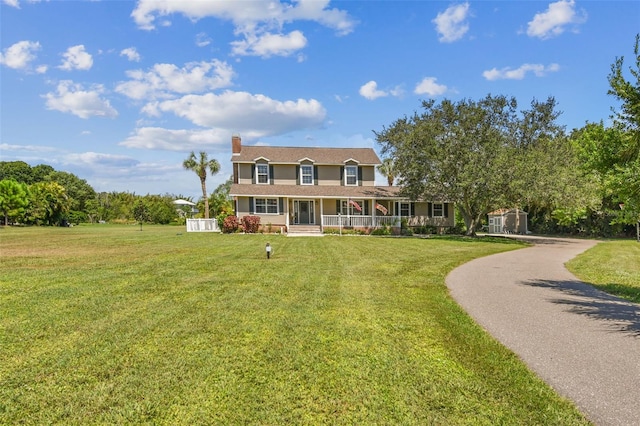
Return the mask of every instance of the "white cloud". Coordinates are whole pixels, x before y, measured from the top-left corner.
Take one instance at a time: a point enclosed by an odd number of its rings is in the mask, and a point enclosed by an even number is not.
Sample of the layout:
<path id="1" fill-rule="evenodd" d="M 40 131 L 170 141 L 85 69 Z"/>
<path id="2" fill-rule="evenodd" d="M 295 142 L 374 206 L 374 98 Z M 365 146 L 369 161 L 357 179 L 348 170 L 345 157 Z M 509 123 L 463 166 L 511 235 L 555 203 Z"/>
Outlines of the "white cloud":
<path id="1" fill-rule="evenodd" d="M 154 21 L 159 17 L 164 17 L 174 14 L 181 14 L 193 20 L 197 20 L 207 17 L 213 17 L 232 21 L 240 33 L 259 26 L 265 26 L 271 28 L 281 28 L 284 23 L 300 20 L 314 21 L 333 29 L 340 35 L 347 34 L 353 30 L 355 23 L 349 16 L 347 12 L 337 9 L 328 9 L 329 0 L 300 0 L 294 3 L 275 1 L 262 1 L 240 2 L 164 0 L 140 0 L 131 15 L 136 23 L 140 28 L 150 30 L 155 28 Z"/>
<path id="2" fill-rule="evenodd" d="M 259 35 L 251 34 L 247 34 L 245 40 L 231 42 L 232 53 L 236 55 L 259 56 L 265 58 L 272 56 L 288 56 L 305 47 L 307 43 L 305 36 L 299 31 L 293 31 L 287 35 L 266 33 Z"/>
<path id="3" fill-rule="evenodd" d="M 67 163 L 80 164 L 88 166 L 98 166 L 121 167 L 130 167 L 138 165 L 139 161 L 127 156 L 92 152 L 86 152 L 82 153 L 73 153 L 66 156 Z"/>
<path id="4" fill-rule="evenodd" d="M 521 80 L 525 77 L 527 73 L 531 72 L 538 77 L 542 77 L 551 72 L 555 72 L 559 71 L 560 67 L 558 64 L 553 63 L 545 67 L 543 64 L 522 64 L 519 68 L 513 69 L 506 67 L 499 70 L 495 68 L 483 72 L 483 77 L 490 81 L 505 79 Z"/>
<path id="5" fill-rule="evenodd" d="M 437 78 L 433 77 L 426 77 L 420 82 L 415 86 L 414 93 L 420 95 L 425 94 L 431 96 L 438 96 L 444 94 L 448 89 L 446 85 L 437 84 L 436 82 Z"/>
<path id="6" fill-rule="evenodd" d="M 200 92 L 227 87 L 231 85 L 234 72 L 231 66 L 224 62 L 213 60 L 209 62 L 191 62 L 180 68 L 173 64 L 155 64 L 149 71 L 135 70 L 126 73 L 131 80 L 119 83 L 116 87 L 116 91 L 133 99 L 151 99 L 172 97 L 174 93 L 181 94 Z"/>
<path id="7" fill-rule="evenodd" d="M 586 12 L 582 11 L 578 14 L 575 9 L 575 0 L 561 0 L 554 3 L 550 3 L 548 9 L 542 13 L 538 13 L 534 16 L 533 20 L 528 23 L 527 34 L 531 37 L 537 37 L 543 39 L 547 39 L 562 34 L 567 26 L 572 24 L 576 25 L 586 22 L 587 17 Z"/>
<path id="8" fill-rule="evenodd" d="M 444 42 L 452 42 L 458 40 L 463 37 L 469 29 L 467 19 L 469 16 L 469 3 L 463 3 L 465 4 L 452 5 L 443 12 L 439 13 L 432 21 L 435 25 L 439 36 L 439 41 Z"/>
<path id="9" fill-rule="evenodd" d="M 230 133 L 227 129 L 196 129 L 192 130 L 180 129 L 175 130 L 156 127 L 144 127 L 137 128 L 133 134 L 118 144 L 129 148 L 176 151 L 186 151 L 198 149 L 213 148 L 228 149 L 230 141 L 229 137 Z M 243 137 L 250 136 L 243 133 Z"/>
<path id="10" fill-rule="evenodd" d="M 374 100 L 381 97 L 385 97 L 389 95 L 387 91 L 378 90 L 376 82 L 372 80 L 361 86 L 359 90 L 359 94 L 365 98 L 370 100 Z"/>
<path id="11" fill-rule="evenodd" d="M 124 49 L 120 52 L 120 56 L 125 56 L 127 57 L 129 61 L 138 62 L 142 59 L 140 55 L 137 51 L 135 47 L 130 47 L 125 49 Z"/>
<path id="12" fill-rule="evenodd" d="M 202 32 L 196 35 L 196 45 L 199 47 L 204 47 L 210 44 L 212 40 L 208 37 L 206 33 Z"/>
<path id="13" fill-rule="evenodd" d="M 66 52 L 62 55 L 64 58 L 62 65 L 59 66 L 60 69 L 69 70 L 89 70 L 93 64 L 93 60 L 91 55 L 85 51 L 85 45 L 77 45 L 68 48 Z"/>
<path id="14" fill-rule="evenodd" d="M 119 113 L 111 106 L 109 101 L 100 97 L 104 93 L 104 89 L 102 85 L 94 85 L 89 90 L 85 90 L 82 85 L 74 83 L 68 80 L 64 80 L 58 84 L 56 93 L 48 93 L 43 96 L 46 100 L 46 105 L 48 109 L 72 114 L 84 119 L 94 116 L 103 117 L 116 117 Z"/>
<path id="15" fill-rule="evenodd" d="M 157 19 L 166 17 L 173 14 L 181 14 L 195 21 L 207 17 L 212 17 L 233 22 L 236 36 L 242 36 L 241 40 L 230 42 L 235 55 L 243 55 L 258 56 L 266 58 L 272 56 L 289 56 L 306 46 L 307 40 L 301 31 L 295 30 L 286 34 L 282 32 L 284 25 L 299 21 L 312 21 L 334 30 L 339 35 L 345 35 L 353 31 L 356 23 L 345 11 L 329 7 L 329 0 L 299 0 L 294 2 L 268 1 L 204 1 L 160 0 L 140 0 L 131 15 L 140 28 L 150 30 L 155 28 Z M 197 46 L 204 46 L 210 41 L 206 38 L 196 37 Z"/>
<path id="16" fill-rule="evenodd" d="M 5 151 L 20 152 L 18 151 L 34 152 L 38 153 L 41 152 L 45 153 L 52 152 L 56 151 L 57 149 L 52 147 L 37 145 L 19 145 L 3 143 L 0 143 L 0 151 Z"/>
<path id="17" fill-rule="evenodd" d="M 307 100 L 301 99 L 294 101 L 280 101 L 272 99 L 264 95 L 241 92 L 227 91 L 219 95 L 208 93 L 204 95 L 187 95 L 179 99 L 164 101 L 154 105 L 157 111 L 170 112 L 178 116 L 189 120 L 198 126 L 227 129 L 228 133 L 235 131 L 240 131 L 264 136 L 281 134 L 296 130 L 319 127 L 323 122 L 327 114 L 321 103 L 314 99 Z"/>
<path id="18" fill-rule="evenodd" d="M 35 42 L 24 40 L 16 43 L 7 48 L 5 48 L 3 53 L 0 53 L 0 64 L 3 64 L 10 68 L 24 70 L 28 70 L 30 66 L 30 63 L 36 59 L 35 51 L 36 52 L 42 48 L 39 42 Z"/>
<path id="19" fill-rule="evenodd" d="M 11 6 L 19 9 L 20 8 L 19 1 L 17 0 L 3 0 L 3 3 L 9 6 Z M 26 2 L 31 3 L 37 3 L 41 1 L 42 0 L 29 0 Z"/>

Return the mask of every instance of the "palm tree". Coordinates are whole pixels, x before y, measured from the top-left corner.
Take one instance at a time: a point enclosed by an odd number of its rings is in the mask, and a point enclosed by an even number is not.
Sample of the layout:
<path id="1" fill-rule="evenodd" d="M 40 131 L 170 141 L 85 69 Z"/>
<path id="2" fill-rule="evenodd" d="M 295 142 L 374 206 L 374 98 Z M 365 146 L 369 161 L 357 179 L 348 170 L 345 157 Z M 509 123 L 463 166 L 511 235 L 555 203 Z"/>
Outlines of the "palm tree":
<path id="1" fill-rule="evenodd" d="M 217 174 L 220 169 L 220 165 L 217 160 L 213 159 L 209 160 L 206 152 L 200 151 L 198 160 L 194 152 L 192 151 L 187 159 L 183 161 L 183 166 L 185 169 L 194 171 L 200 179 L 203 199 L 204 199 L 205 207 L 204 218 L 209 219 L 209 203 L 206 188 L 207 169 L 213 175 Z"/>
<path id="2" fill-rule="evenodd" d="M 383 160 L 382 164 L 378 165 L 377 169 L 381 174 L 387 178 L 388 186 L 393 186 L 395 178 L 395 169 L 393 161 L 390 157 Z"/>

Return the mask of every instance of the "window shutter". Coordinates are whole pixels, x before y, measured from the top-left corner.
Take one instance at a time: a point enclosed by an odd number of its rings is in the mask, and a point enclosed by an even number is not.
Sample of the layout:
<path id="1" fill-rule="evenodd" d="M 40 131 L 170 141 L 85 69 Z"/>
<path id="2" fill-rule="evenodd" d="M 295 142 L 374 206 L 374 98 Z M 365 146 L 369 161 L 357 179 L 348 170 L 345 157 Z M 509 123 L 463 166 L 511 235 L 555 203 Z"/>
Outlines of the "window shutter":
<path id="1" fill-rule="evenodd" d="M 444 217 L 447 218 L 449 217 L 449 204 L 447 203 L 443 203 Z"/>
<path id="2" fill-rule="evenodd" d="M 274 169 L 273 165 L 269 165 L 269 174 L 270 184 L 273 185 L 274 183 Z"/>
<path id="3" fill-rule="evenodd" d="M 358 185 L 361 186 L 362 186 L 362 167 L 358 166 L 357 171 Z"/>
<path id="4" fill-rule="evenodd" d="M 254 206 L 254 199 L 253 197 L 249 197 L 249 206 L 250 214 L 254 214 L 255 209 Z"/>
<path id="5" fill-rule="evenodd" d="M 296 185 L 300 185 L 301 184 L 300 177 L 300 166 L 298 165 L 296 165 Z"/>
<path id="6" fill-rule="evenodd" d="M 400 213 L 399 202 L 395 202 L 394 205 L 394 212 L 396 216 L 400 216 Z"/>
<path id="7" fill-rule="evenodd" d="M 281 196 L 279 199 L 279 213 L 282 214 L 284 213 L 284 200 Z"/>
<path id="8" fill-rule="evenodd" d="M 318 185 L 318 166 L 313 166 L 314 180 L 314 185 Z"/>
<path id="9" fill-rule="evenodd" d="M 365 215 L 369 215 L 370 214 L 369 209 L 369 200 L 364 200 L 364 213 Z"/>
<path id="10" fill-rule="evenodd" d="M 340 166 L 340 185 L 343 186 L 344 186 L 346 177 L 345 176 L 345 168 L 344 166 Z"/>
<path id="11" fill-rule="evenodd" d="M 432 203 L 428 203 L 428 214 L 429 218 L 432 218 L 433 216 L 433 205 Z"/>
<path id="12" fill-rule="evenodd" d="M 338 198 L 338 200 L 336 200 L 336 214 L 339 214 L 340 212 L 340 206 L 341 202 Z"/>
<path id="13" fill-rule="evenodd" d="M 252 183 L 254 184 L 258 183 L 256 181 L 256 171 L 257 165 L 254 163 L 252 166 Z"/>
<path id="14" fill-rule="evenodd" d="M 411 216 L 415 216 L 415 204 L 414 202 L 410 202 L 410 214 Z"/>

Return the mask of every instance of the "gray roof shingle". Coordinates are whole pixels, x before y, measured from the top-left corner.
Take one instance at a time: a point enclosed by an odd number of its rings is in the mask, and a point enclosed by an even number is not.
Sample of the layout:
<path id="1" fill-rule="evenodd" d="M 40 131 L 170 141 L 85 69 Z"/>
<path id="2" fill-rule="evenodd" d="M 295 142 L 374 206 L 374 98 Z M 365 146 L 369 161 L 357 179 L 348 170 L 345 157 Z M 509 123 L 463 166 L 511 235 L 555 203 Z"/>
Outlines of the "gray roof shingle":
<path id="1" fill-rule="evenodd" d="M 263 146 L 242 146 L 241 151 L 239 155 L 233 155 L 231 161 L 244 163 L 249 162 L 253 162 L 257 159 L 263 157 L 269 160 L 270 163 L 297 163 L 304 159 L 310 159 L 316 164 L 343 164 L 348 160 L 354 160 L 363 165 L 377 165 L 382 163 L 373 149 L 369 148 L 330 148 L 308 147 L 285 147 Z"/>

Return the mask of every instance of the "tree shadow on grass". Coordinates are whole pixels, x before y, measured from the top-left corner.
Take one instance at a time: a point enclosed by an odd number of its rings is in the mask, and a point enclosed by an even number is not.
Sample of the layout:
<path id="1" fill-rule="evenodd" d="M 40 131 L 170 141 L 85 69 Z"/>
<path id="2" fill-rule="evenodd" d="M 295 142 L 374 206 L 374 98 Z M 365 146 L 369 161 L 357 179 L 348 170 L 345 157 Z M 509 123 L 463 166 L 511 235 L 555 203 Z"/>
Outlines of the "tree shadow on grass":
<path id="1" fill-rule="evenodd" d="M 580 281 L 573 280 L 567 281 L 545 280 L 531 280 L 522 283 L 525 285 L 553 289 L 567 296 L 566 298 L 559 297 L 551 300 L 555 304 L 568 306 L 568 312 L 599 320 L 604 320 L 612 331 L 622 332 L 640 338 L 640 305 L 608 294 Z"/>

